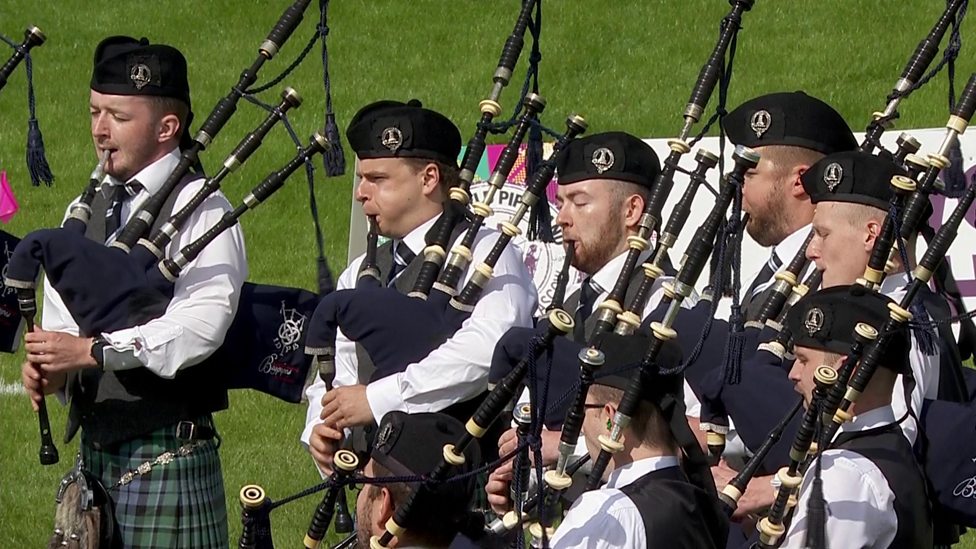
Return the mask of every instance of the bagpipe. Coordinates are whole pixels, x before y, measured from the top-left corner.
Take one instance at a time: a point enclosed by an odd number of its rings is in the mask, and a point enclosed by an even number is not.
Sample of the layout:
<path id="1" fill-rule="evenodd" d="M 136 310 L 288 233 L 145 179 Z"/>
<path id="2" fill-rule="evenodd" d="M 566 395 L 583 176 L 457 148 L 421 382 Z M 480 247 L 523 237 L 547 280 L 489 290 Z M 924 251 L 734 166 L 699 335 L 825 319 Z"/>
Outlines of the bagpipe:
<path id="1" fill-rule="evenodd" d="M 520 200 L 520 204 L 510 220 L 501 224 L 501 233 L 484 260 L 462 289 L 453 296 L 439 286 L 433 287 L 425 300 L 413 292 L 409 295 L 400 294 L 396 289 L 381 286 L 375 275 L 375 268 L 365 261 L 355 290 L 337 291 L 323 299 L 312 318 L 312 323 L 306 344 L 309 351 L 328 362 L 334 354 L 335 337 L 338 329 L 365 348 L 376 368 L 371 379 L 379 379 L 403 369 L 409 364 L 424 357 L 452 335 L 469 316 L 481 294 L 491 278 L 493 266 L 510 240 L 520 232 L 518 225 L 533 203 L 541 196 L 554 173 L 556 154 L 570 141 L 586 129 L 586 121 L 575 115 L 566 119 L 567 129 L 555 143 L 553 153 L 533 176 Z M 463 450 L 468 444 L 481 438 L 514 395 L 516 380 L 509 389 L 506 384 L 496 385 L 468 421 L 466 438 L 454 445 L 458 452 L 451 458 L 445 453 L 446 462 L 430 475 L 431 482 L 444 481 L 453 466 L 463 463 Z M 375 543 L 385 548 L 409 520 L 411 499 L 399 507 L 386 534 Z M 562 311 L 554 311 L 551 315 L 554 334 L 572 330 L 572 319 Z M 375 257 L 375 251 L 367 251 L 367 257 Z M 396 348 L 391 348 L 392 341 L 398 341 Z M 510 142 L 513 151 L 518 146 Z M 529 96 L 527 103 L 536 100 Z M 526 117 L 535 115 L 529 110 Z"/>
<path id="2" fill-rule="evenodd" d="M 524 44 L 524 35 L 537 0 L 524 1 L 513 31 L 506 41 L 494 75 L 492 92 L 480 105 L 481 119 L 460 166 L 460 184 L 450 189 L 443 213 L 426 236 L 422 263 L 412 287 L 405 295 L 381 281 L 377 261 L 378 236 L 374 225 L 367 236 L 367 251 L 359 270 L 355 290 L 337 290 L 320 301 L 310 321 L 304 350 L 318 364 L 320 377 L 329 390 L 335 379 L 335 342 L 338 330 L 365 349 L 375 369 L 368 378 L 377 379 L 402 370 L 409 364 L 424 357 L 455 333 L 470 315 L 492 278 L 494 266 L 510 241 L 522 231 L 518 225 L 534 204 L 544 197 L 545 189 L 554 174 L 556 153 L 587 128 L 585 120 L 575 115 L 568 118 L 566 131 L 557 139 L 551 156 L 532 174 L 516 211 L 509 220 L 500 225 L 500 232 L 485 259 L 474 267 L 473 274 L 463 287 L 457 287 L 473 258 L 472 249 L 486 218 L 491 215 L 491 199 L 514 167 L 521 142 L 545 107 L 545 101 L 536 94 L 526 94 L 513 133 L 491 177 L 488 196 L 468 210 L 470 184 L 486 147 L 485 139 L 501 109 L 497 99 L 509 81 Z M 328 491 L 314 514 L 305 542 L 307 547 L 318 546 L 331 520 L 335 505 L 341 498 L 347 478 L 330 480 Z M 466 446 L 482 437 L 490 424 L 479 425 L 488 415 L 493 421 L 498 412 L 477 412 L 468 425 L 469 439 L 455 445 L 461 457 Z M 409 525 L 413 497 L 397 509 L 394 521 L 401 525 Z M 456 460 L 444 464 L 429 477 L 429 483 L 445 480 Z M 266 517 L 272 506 L 259 510 L 249 503 L 243 509 L 251 517 L 262 514 Z M 478 410 L 502 405 L 505 399 L 489 396 Z M 391 523 L 391 531 L 376 543 L 386 545 L 401 529 Z M 572 319 L 563 314 L 556 323 L 564 329 L 572 329 Z M 448 258 L 447 249 L 462 229 L 465 233 Z M 423 493 L 425 483 L 414 494 Z"/>
<path id="3" fill-rule="evenodd" d="M 630 337 L 641 324 L 641 316 L 656 281 L 663 275 L 668 255 L 686 221 L 696 192 L 704 181 L 706 172 L 718 163 L 718 156 L 701 149 L 696 156 L 696 168 L 690 172 L 690 183 L 657 240 L 656 254 L 641 266 L 645 277 L 629 302 L 626 295 L 631 277 L 641 257 L 649 248 L 652 232 L 661 225 L 663 205 L 669 194 L 680 158 L 691 150 L 691 128 L 699 120 L 716 85 L 728 76 L 723 73 L 726 51 L 738 31 L 742 13 L 752 7 L 753 2 L 732 1 L 732 11 L 723 21 L 718 42 L 701 71 L 683 115 L 685 124 L 678 138 L 669 141 L 670 152 L 653 186 L 638 225 L 637 234 L 628 238 L 629 251 L 617 280 L 606 299 L 598 307 L 595 325 L 582 343 L 558 339 L 550 352 L 551 363 L 560 364 L 579 363 L 578 377 L 569 372 L 536 371 L 536 378 L 529 381 L 530 393 L 560 395 L 549 407 L 533 402 L 533 423 L 561 429 L 558 458 L 555 468 L 546 472 L 543 478 L 546 489 L 526 502 L 515 502 L 514 509 L 490 525 L 489 530 L 496 535 L 507 532 L 528 521 L 530 534 L 544 544 L 550 533 L 548 511 L 572 483 L 572 474 L 587 460 L 569 461 L 581 430 L 584 402 L 596 371 L 606 365 L 634 367 L 635 348 L 638 358 L 648 346 L 645 338 Z M 689 250 L 682 268 L 685 282 L 693 285 L 701 271 L 693 254 L 706 262 L 725 211 L 731 203 L 736 184 L 730 180 Z M 529 329 L 513 329 L 499 342 L 489 377 L 490 382 L 514 375 L 513 365 L 528 359 L 535 361 L 538 347 L 531 343 L 539 336 Z M 615 419 L 614 438 L 607 440 L 586 487 L 592 490 L 601 477 L 609 456 L 608 447 L 617 448 L 620 433 L 638 399 L 639 386 L 625 397 L 629 404 L 621 406 L 621 414 Z M 676 318 L 689 319 L 700 327 L 702 319 L 677 314 L 683 290 L 692 291 L 689 285 L 667 287 L 666 301 L 675 300 L 679 305 L 672 311 L 665 302 L 659 309 L 666 312 L 672 324 Z M 733 174 L 740 181 L 747 168 L 759 159 L 750 151 L 741 150 L 735 155 L 737 166 Z M 568 407 L 565 397 L 575 395 Z M 661 353 L 661 345 L 649 352 Z M 709 239 L 707 245 L 700 244 L 702 239 Z M 641 368 L 654 362 L 641 362 Z M 709 238 L 708 228 L 714 229 Z"/>
<path id="4" fill-rule="evenodd" d="M 300 100 L 293 90 L 286 90 L 280 104 L 272 109 L 268 117 L 238 145 L 215 176 L 207 180 L 200 192 L 190 200 L 188 205 L 147 236 L 162 208 L 174 199 L 170 193 L 200 176 L 188 175 L 191 166 L 197 163 L 199 154 L 213 139 L 229 119 L 248 86 L 255 82 L 258 71 L 265 61 L 272 58 L 296 28 L 309 1 L 302 0 L 288 8 L 260 47 L 257 59 L 242 75 L 230 94 L 221 100 L 202 126 L 191 146 L 183 147 L 181 159 L 160 190 L 131 218 L 112 247 L 87 237 L 93 202 L 102 199 L 98 191 L 104 175 L 98 167 L 77 203 L 73 204 L 62 228 L 35 231 L 27 235 L 13 252 L 6 274 L 6 285 L 16 288 L 22 303 L 33 303 L 35 283 L 42 268 L 48 280 L 60 294 L 83 335 L 95 335 L 137 325 L 163 313 L 172 294 L 174 282 L 186 266 L 223 231 L 234 225 L 244 212 L 254 208 L 281 187 L 287 177 L 314 155 L 332 145 L 319 133 L 288 164 L 268 176 L 248 194 L 242 205 L 224 215 L 220 222 L 193 243 L 164 260 L 162 252 L 175 234 L 193 213 L 192 207 L 202 204 L 226 175 L 244 162 L 259 146 L 262 139 L 287 110 L 299 104 Z"/>

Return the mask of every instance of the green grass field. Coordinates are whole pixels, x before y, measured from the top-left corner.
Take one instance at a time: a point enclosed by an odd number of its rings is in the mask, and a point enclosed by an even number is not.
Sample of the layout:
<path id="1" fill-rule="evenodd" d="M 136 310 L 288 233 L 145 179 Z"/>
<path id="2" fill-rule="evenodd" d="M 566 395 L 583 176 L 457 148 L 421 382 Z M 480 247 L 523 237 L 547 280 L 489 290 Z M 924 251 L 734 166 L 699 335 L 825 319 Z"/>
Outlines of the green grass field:
<path id="1" fill-rule="evenodd" d="M 48 42 L 34 51 L 37 109 L 56 183 L 51 187 L 31 188 L 23 162 L 27 111 L 23 66 L 0 93 L 0 168 L 7 171 L 22 210 L 4 230 L 17 235 L 59 224 L 66 203 L 82 189 L 94 164 L 86 111 L 92 51 L 101 37 L 127 33 L 177 45 L 187 55 L 198 123 L 255 58 L 257 47 L 287 4 L 286 0 L 177 2 L 5 0 L 0 8 L 0 32 L 19 40 L 24 27 L 34 23 L 48 35 Z M 549 100 L 544 122 L 559 129 L 565 116 L 575 111 L 587 117 L 591 132 L 620 129 L 648 137 L 669 137 L 680 129 L 680 115 L 701 65 L 712 48 L 729 3 L 718 0 L 561 0 L 544 3 L 540 92 Z M 378 98 L 417 99 L 455 119 L 466 136 L 475 128 L 478 103 L 488 91 L 498 54 L 517 12 L 519 1 L 347 0 L 331 3 L 329 45 L 336 116 L 342 129 L 359 107 Z M 866 124 L 872 111 L 879 110 L 909 55 L 942 10 L 941 1 L 760 0 L 744 19 L 729 96 L 730 107 L 760 92 L 803 89 L 832 103 L 858 130 Z M 216 417 L 224 439 L 222 454 L 234 543 L 239 533 L 237 491 L 245 483 L 262 483 L 272 498 L 285 497 L 316 482 L 318 476 L 298 441 L 305 409 L 248 392 L 232 393 L 230 409 Z M 52 522 L 54 491 L 77 446 L 61 446 L 62 464 L 47 469 L 37 463 L 37 424 L 24 395 L 0 393 L 0 546 L 17 548 L 42 546 Z M 272 200 L 244 221 L 252 280 L 314 288 L 314 246 L 304 182 L 297 177 Z M 327 180 L 319 169 L 315 187 L 331 265 L 337 274 L 344 265 L 352 175 Z M 324 100 L 319 47 L 285 83 L 302 93 L 306 103 L 290 117 L 303 138 L 322 125 Z M 225 191 L 234 203 L 255 183 L 292 157 L 295 149 L 282 130 L 275 132 L 245 168 L 225 182 Z M 946 78 L 941 77 L 903 103 L 900 128 L 941 126 L 947 118 Z M 300 544 L 317 497 L 281 508 L 272 515 L 278 546 Z M 244 103 L 203 158 L 214 167 L 262 116 L 262 112 Z M 261 82 L 282 71 L 315 31 L 316 1 L 295 36 L 262 72 Z M 970 21 L 962 35 L 965 46 L 958 69 L 960 87 L 976 67 L 969 52 L 976 37 Z M 0 381 L 18 384 L 21 355 L 0 357 Z M 514 104 L 521 84 L 521 71 L 501 99 L 507 111 Z M 51 405 L 56 434 L 63 432 L 64 409 Z M 262 96 L 268 102 L 276 101 L 277 89 Z M 0 47 L 0 61 L 10 51 Z"/>

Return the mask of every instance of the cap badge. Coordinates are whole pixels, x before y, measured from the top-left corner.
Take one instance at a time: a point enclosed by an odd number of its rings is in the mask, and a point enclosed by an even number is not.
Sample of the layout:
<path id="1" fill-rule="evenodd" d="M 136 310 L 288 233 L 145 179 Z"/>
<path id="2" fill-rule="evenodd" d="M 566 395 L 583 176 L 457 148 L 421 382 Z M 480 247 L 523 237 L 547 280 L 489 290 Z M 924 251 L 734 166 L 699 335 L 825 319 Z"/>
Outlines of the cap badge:
<path id="1" fill-rule="evenodd" d="M 385 423 L 379 431 L 375 443 L 375 447 L 379 448 L 386 445 L 392 435 L 394 430 L 394 426 L 392 422 L 387 422 L 389 423 Z"/>
<path id="2" fill-rule="evenodd" d="M 819 331 L 823 327 L 824 319 L 824 313 L 818 308 L 812 308 L 807 313 L 803 323 L 809 335 L 812 336 Z"/>
<path id="3" fill-rule="evenodd" d="M 759 110 L 753 114 L 750 120 L 750 127 L 755 133 L 757 138 L 761 138 L 764 133 L 770 128 L 771 122 L 771 116 L 769 112 L 765 110 Z"/>
<path id="4" fill-rule="evenodd" d="M 401 130 L 395 127 L 388 127 L 382 131 L 381 144 L 393 153 L 394 153 L 401 147 L 403 140 L 403 136 Z"/>
<path id="5" fill-rule="evenodd" d="M 843 177 L 843 169 L 839 163 L 833 162 L 824 169 L 823 180 L 828 189 L 831 194 L 840 183 Z"/>
<path id="6" fill-rule="evenodd" d="M 150 69 L 146 64 L 140 63 L 136 63 L 131 68 L 129 77 L 135 86 L 137 90 L 141 90 L 144 87 L 151 81 L 152 77 Z"/>
<path id="7" fill-rule="evenodd" d="M 615 161 L 615 157 L 613 153 L 609 148 L 601 147 L 594 151 L 591 158 L 591 162 L 595 167 L 598 173 L 601 174 L 613 167 Z"/>

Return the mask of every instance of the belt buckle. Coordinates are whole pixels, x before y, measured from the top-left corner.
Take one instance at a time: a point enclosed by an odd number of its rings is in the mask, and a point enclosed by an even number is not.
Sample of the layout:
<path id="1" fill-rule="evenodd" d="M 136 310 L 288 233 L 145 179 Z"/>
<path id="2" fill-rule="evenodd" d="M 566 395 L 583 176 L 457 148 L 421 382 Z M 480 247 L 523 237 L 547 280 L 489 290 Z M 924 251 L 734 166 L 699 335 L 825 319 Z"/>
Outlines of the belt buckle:
<path id="1" fill-rule="evenodd" d="M 176 438 L 180 440 L 190 441 L 195 440 L 197 432 L 197 427 L 192 421 L 179 421 L 176 428 Z"/>

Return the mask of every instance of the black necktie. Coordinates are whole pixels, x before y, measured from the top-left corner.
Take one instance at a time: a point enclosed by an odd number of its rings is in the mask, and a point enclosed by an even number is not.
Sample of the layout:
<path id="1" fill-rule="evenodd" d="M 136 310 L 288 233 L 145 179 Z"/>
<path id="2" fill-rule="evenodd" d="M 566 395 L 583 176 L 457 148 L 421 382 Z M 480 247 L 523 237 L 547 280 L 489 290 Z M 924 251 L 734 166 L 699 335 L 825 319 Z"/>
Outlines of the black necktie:
<path id="1" fill-rule="evenodd" d="M 598 290 L 594 286 L 590 277 L 586 277 L 580 289 L 580 296 L 579 305 L 574 316 L 574 337 L 579 342 L 584 342 L 585 338 L 585 324 L 587 319 L 591 316 L 596 298 L 599 294 Z"/>
<path id="2" fill-rule="evenodd" d="M 106 214 L 105 228 L 106 232 L 105 237 L 106 241 L 118 230 L 121 224 L 121 217 L 122 207 L 126 199 L 135 196 L 144 188 L 142 184 L 135 179 L 123 185 L 113 185 L 109 192 L 110 206 Z"/>
<path id="3" fill-rule="evenodd" d="M 387 282 L 387 286 L 392 285 L 397 276 L 401 272 L 414 260 L 416 256 L 405 242 L 401 241 L 394 247 L 391 247 L 392 259 L 393 259 Z"/>

